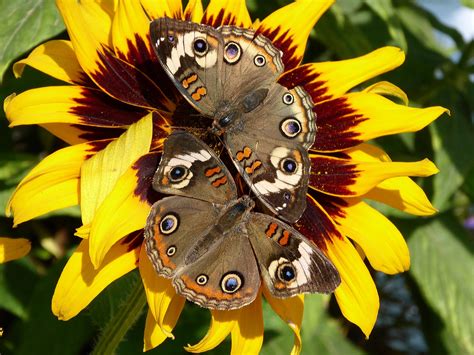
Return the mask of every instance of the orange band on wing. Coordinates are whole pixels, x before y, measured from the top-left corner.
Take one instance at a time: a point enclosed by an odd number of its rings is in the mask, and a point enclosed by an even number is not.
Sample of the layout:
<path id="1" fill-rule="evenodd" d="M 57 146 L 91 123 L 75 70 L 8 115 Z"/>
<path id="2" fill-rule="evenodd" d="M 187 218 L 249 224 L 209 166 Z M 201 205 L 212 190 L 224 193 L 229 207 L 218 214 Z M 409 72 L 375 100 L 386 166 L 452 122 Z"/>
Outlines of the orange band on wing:
<path id="1" fill-rule="evenodd" d="M 284 230 L 281 237 L 278 239 L 278 243 L 283 246 L 286 246 L 288 244 L 291 233 L 289 231 L 285 230 Z"/>
<path id="2" fill-rule="evenodd" d="M 217 187 L 221 187 L 219 186 L 223 185 L 227 183 L 227 177 L 225 176 L 222 177 L 212 182 L 212 186 Z"/>
<path id="3" fill-rule="evenodd" d="M 210 168 L 205 171 L 205 176 L 208 177 L 212 177 L 212 176 L 221 172 L 221 168 L 218 166 Z"/>
<path id="4" fill-rule="evenodd" d="M 182 85 L 185 89 L 189 88 L 190 84 L 191 84 L 197 80 L 198 76 L 196 74 L 192 74 L 186 78 L 182 80 Z"/>
<path id="5" fill-rule="evenodd" d="M 250 175 L 254 173 L 255 171 L 256 170 L 262 166 L 262 165 L 261 161 L 257 160 L 253 162 L 252 165 L 245 168 L 246 173 Z"/>
<path id="6" fill-rule="evenodd" d="M 265 232 L 266 236 L 269 238 L 271 238 L 276 232 L 278 228 L 278 225 L 275 223 L 270 223 L 268 226 L 266 231 Z"/>
<path id="7" fill-rule="evenodd" d="M 198 101 L 202 99 L 202 97 L 206 95 L 207 93 L 207 91 L 205 87 L 201 86 L 202 87 L 198 87 L 191 95 L 191 98 L 192 96 L 193 100 Z"/>
<path id="8" fill-rule="evenodd" d="M 180 278 L 184 284 L 187 289 L 192 291 L 198 295 L 204 295 L 207 299 L 222 300 L 232 300 L 244 298 L 249 296 L 256 292 L 253 287 L 247 287 L 236 292 L 232 294 L 228 294 L 217 288 L 215 288 L 211 285 L 206 285 L 202 286 L 197 284 L 195 280 L 189 276 L 184 274 L 180 276 Z"/>
<path id="9" fill-rule="evenodd" d="M 247 159 L 251 156 L 252 152 L 252 150 L 248 147 L 243 147 L 245 148 L 241 151 L 238 151 L 236 155 L 236 157 L 239 162 L 245 159 Z"/>
<path id="10" fill-rule="evenodd" d="M 154 234 L 153 238 L 155 242 L 155 247 L 158 252 L 159 256 L 159 258 L 164 267 L 165 267 L 169 268 L 173 270 L 176 268 L 176 264 L 167 256 L 166 251 L 166 247 L 162 240 L 161 241 L 162 235 L 160 231 L 159 226 L 158 215 L 156 219 L 155 218 L 155 223 L 153 227 Z"/>

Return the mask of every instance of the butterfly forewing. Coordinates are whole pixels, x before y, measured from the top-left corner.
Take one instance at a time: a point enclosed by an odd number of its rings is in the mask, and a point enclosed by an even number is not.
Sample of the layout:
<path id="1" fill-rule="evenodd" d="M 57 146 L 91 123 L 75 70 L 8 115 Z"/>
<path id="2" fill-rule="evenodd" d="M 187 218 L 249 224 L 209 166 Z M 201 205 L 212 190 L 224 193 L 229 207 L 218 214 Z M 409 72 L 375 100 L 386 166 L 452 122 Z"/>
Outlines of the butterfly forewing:
<path id="1" fill-rule="evenodd" d="M 161 161 L 153 179 L 153 185 L 154 189 L 162 193 L 186 196 L 221 204 L 224 204 L 230 200 L 237 198 L 237 193 L 236 186 L 231 175 L 228 170 L 221 161 L 217 157 L 212 149 L 191 134 L 179 131 L 170 135 L 166 140 L 164 144 L 164 151 Z"/>
<path id="2" fill-rule="evenodd" d="M 185 21 L 180 21 L 167 18 L 159 18 L 150 23 L 150 38 L 160 63 L 178 89 L 194 108 L 204 115 L 211 117 L 216 110 L 217 102 L 221 102 L 222 84 L 219 75 L 222 69 L 223 45 L 221 34 L 212 27 Z"/>
<path id="3" fill-rule="evenodd" d="M 255 194 L 273 213 L 290 222 L 296 222 L 304 211 L 306 204 L 306 195 L 308 183 L 310 166 L 309 158 L 305 149 L 297 145 L 282 144 L 276 145 L 273 140 L 262 135 L 250 134 L 239 139 L 228 139 L 227 147 L 239 171 Z"/>

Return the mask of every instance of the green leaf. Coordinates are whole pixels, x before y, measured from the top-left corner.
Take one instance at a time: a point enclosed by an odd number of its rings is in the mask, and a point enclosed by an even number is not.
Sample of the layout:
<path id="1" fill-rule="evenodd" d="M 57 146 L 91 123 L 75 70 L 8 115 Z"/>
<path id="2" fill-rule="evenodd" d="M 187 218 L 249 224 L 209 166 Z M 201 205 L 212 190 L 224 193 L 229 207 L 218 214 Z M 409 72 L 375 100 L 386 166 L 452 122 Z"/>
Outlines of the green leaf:
<path id="1" fill-rule="evenodd" d="M 305 300 L 304 315 L 301 334 L 302 338 L 302 354 L 326 354 L 331 355 L 348 354 L 355 355 L 364 353 L 356 347 L 346 339 L 336 321 L 327 315 L 327 305 L 328 297 L 320 295 L 306 295 Z M 265 301 L 264 306 L 265 338 L 262 350 L 262 355 L 267 355 L 289 354 L 293 345 L 293 333 L 286 323 L 282 321 Z"/>
<path id="2" fill-rule="evenodd" d="M 461 0 L 462 5 L 468 7 L 472 9 L 474 9 L 474 0 Z"/>
<path id="3" fill-rule="evenodd" d="M 365 54 L 374 49 L 374 48 L 363 31 L 359 27 L 354 25 L 351 21 L 352 20 L 349 16 L 345 16 L 343 9 L 335 3 L 330 9 L 319 21 L 316 28 L 316 38 L 336 53 L 339 58 L 349 58 Z M 309 58 L 307 61 L 316 60 L 320 61 L 320 59 L 315 58 L 311 58 L 311 53 L 305 55 Z"/>
<path id="4" fill-rule="evenodd" d="M 51 300 L 57 281 L 66 261 L 66 257 L 65 259 L 51 267 L 47 275 L 37 282 L 36 286 L 30 292 L 28 296 L 30 301 L 28 312 L 28 321 L 16 328 L 17 334 L 12 334 L 12 337 L 16 338 L 18 342 L 15 349 L 15 354 L 21 355 L 34 353 L 37 354 L 78 354 L 83 353 L 83 348 L 87 343 L 95 330 L 91 325 L 91 321 L 85 314 L 81 314 L 66 322 L 58 320 L 51 312 Z"/>
<path id="5" fill-rule="evenodd" d="M 100 355 L 101 354 L 111 354 L 115 353 L 120 343 L 122 343 L 127 333 L 134 325 L 139 318 L 145 308 L 147 302 L 143 285 L 141 280 L 137 277 L 134 285 L 127 297 L 121 304 L 114 316 L 110 318 L 106 326 L 102 330 L 100 337 L 94 347 L 92 354 Z"/>
<path id="6" fill-rule="evenodd" d="M 441 45 L 435 36 L 434 28 L 430 20 L 422 10 L 413 5 L 397 7 L 396 12 L 399 19 L 404 26 L 412 35 L 418 39 L 420 44 L 444 56 L 449 56 L 449 51 Z"/>
<path id="7" fill-rule="evenodd" d="M 471 201 L 474 201 L 474 167 L 467 175 L 466 180 L 465 178 L 465 183 L 463 187 L 465 191 L 468 195 Z"/>
<path id="8" fill-rule="evenodd" d="M 467 142 L 474 142 L 474 129 L 462 112 L 461 105 L 451 108 L 453 117 L 449 119 L 441 119 L 430 126 L 430 131 L 432 132 L 433 146 L 435 153 L 435 163 L 441 171 L 434 178 L 434 190 L 433 203 L 435 207 L 441 210 L 445 210 L 450 207 L 450 198 L 463 184 L 469 171 L 474 168 L 474 145 Z M 448 97 L 456 94 L 455 90 L 451 93 L 447 90 L 440 93 Z"/>
<path id="9" fill-rule="evenodd" d="M 5 71 L 13 60 L 46 39 L 50 38 L 64 30 L 64 25 L 53 0 L 24 0 L 20 1 L 0 0 L 0 12 L 2 15 L 2 20 L 0 24 L 0 41 L 1 45 L 0 54 L 0 84 Z"/>
<path id="10" fill-rule="evenodd" d="M 474 261 L 472 241 L 455 218 L 451 216 L 443 216 L 415 230 L 408 243 L 412 254 L 412 260 L 411 273 L 416 280 L 426 301 L 442 319 L 445 326 L 442 336 L 447 348 L 454 354 L 474 354 L 474 309 L 471 304 L 474 297 Z"/>
<path id="11" fill-rule="evenodd" d="M 5 209 L 8 201 L 16 186 L 27 173 L 33 167 L 37 160 L 32 155 L 13 153 L 0 153 L 0 216 L 5 216 Z"/>
<path id="12" fill-rule="evenodd" d="M 32 263 L 26 258 L 22 258 L 22 259 L 0 265 L 0 308 L 8 311 L 23 319 L 26 319 L 28 314 L 27 308 L 31 290 L 31 287 L 36 283 L 38 276 L 34 270 Z M 21 279 L 21 283 L 17 281 Z"/>
<path id="13" fill-rule="evenodd" d="M 387 24 L 389 33 L 394 41 L 394 45 L 398 46 L 406 52 L 408 48 L 407 47 L 407 42 L 400 22 L 396 15 L 396 12 L 394 8 L 391 0 L 366 0 L 366 4 Z"/>

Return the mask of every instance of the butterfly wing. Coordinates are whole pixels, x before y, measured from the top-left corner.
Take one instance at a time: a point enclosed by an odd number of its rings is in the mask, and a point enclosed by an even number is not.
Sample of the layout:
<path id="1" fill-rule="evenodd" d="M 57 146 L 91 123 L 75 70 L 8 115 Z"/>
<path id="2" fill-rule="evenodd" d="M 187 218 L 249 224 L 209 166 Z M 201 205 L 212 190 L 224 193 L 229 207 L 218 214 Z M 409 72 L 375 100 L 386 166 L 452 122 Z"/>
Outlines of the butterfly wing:
<path id="1" fill-rule="evenodd" d="M 341 282 L 339 274 L 334 266 L 315 245 L 291 227 L 270 216 L 258 213 L 252 213 L 247 227 L 248 233 L 253 250 L 256 255 L 262 278 L 266 286 L 273 296 L 281 298 L 288 297 L 303 293 L 329 293 L 334 291 Z"/>
<path id="2" fill-rule="evenodd" d="M 277 83 L 283 71 L 282 54 L 268 39 L 252 30 L 225 25 L 219 29 L 184 21 L 160 18 L 150 24 L 150 36 L 159 60 L 177 87 L 191 104 L 203 115 L 214 118 L 214 127 L 222 127 L 221 120 L 233 120 L 233 124 L 223 130 L 225 143 L 235 164 L 249 185 L 263 203 L 273 212 L 289 222 L 295 222 L 304 211 L 310 164 L 306 150 L 313 144 L 315 137 L 315 120 L 310 96 L 300 87 L 288 89 Z M 273 163 L 282 158 L 271 158 L 275 155 L 287 154 L 286 158 L 291 159 L 297 168 L 289 174 Z M 251 149 L 254 157 L 240 160 L 236 157 L 247 147 Z M 206 49 L 202 53 L 196 44 L 204 44 Z"/>
<path id="3" fill-rule="evenodd" d="M 202 307 L 213 309 L 227 310 L 240 308 L 250 303 L 255 299 L 260 288 L 260 277 L 258 268 L 244 225 L 240 224 L 222 234 L 217 228 L 204 237 L 200 247 L 195 248 L 193 256 L 187 258 L 187 266 L 179 271 L 173 279 L 173 284 L 178 293 Z"/>
<path id="4" fill-rule="evenodd" d="M 175 20 L 170 18 L 159 18 L 150 23 L 150 36 L 154 50 L 161 64 L 177 88 L 195 109 L 207 116 L 212 116 L 216 109 L 216 105 L 219 101 L 222 87 L 219 75 L 222 64 L 221 60 L 223 48 L 221 35 L 215 28 L 191 22 Z"/>
<path id="5" fill-rule="evenodd" d="M 191 134 L 182 131 L 178 131 L 170 135 L 166 140 L 164 144 L 163 156 L 153 179 L 153 188 L 162 193 L 186 196 L 221 204 L 224 204 L 230 200 L 237 198 L 237 190 L 231 174 L 222 162 L 216 155 L 212 149 L 200 140 Z"/>
<path id="6" fill-rule="evenodd" d="M 227 147 L 234 163 L 239 171 L 258 198 L 274 213 L 283 219 L 291 223 L 296 222 L 305 210 L 306 204 L 306 195 L 310 170 L 310 163 L 307 151 L 301 147 L 278 144 L 264 134 L 257 136 L 249 134 L 244 138 L 233 137 L 231 133 L 227 139 Z"/>
<path id="7" fill-rule="evenodd" d="M 219 214 L 219 208 L 211 203 L 190 198 L 174 196 L 165 198 L 154 204 L 148 217 L 144 232 L 145 240 L 145 247 L 148 255 L 158 275 L 166 277 L 173 277 L 175 273 L 185 266 L 185 257 L 192 250 L 194 245 L 199 242 L 200 238 L 206 235 L 212 226 L 212 221 L 216 220 Z"/>
<path id="8" fill-rule="evenodd" d="M 271 211 L 290 222 L 295 222 L 304 211 L 310 166 L 307 151 L 314 142 L 316 129 L 311 97 L 300 87 L 288 89 L 278 83 L 278 78 L 283 72 L 281 53 L 270 41 L 261 35 L 257 35 L 252 31 L 228 26 L 220 29 L 223 35 L 224 49 L 223 82 L 226 95 L 239 97 L 240 101 L 237 105 L 240 115 L 237 121 L 225 130 L 224 139 L 230 155 L 238 169 L 254 192 Z M 283 169 L 282 165 L 285 160 L 291 160 L 293 171 Z"/>

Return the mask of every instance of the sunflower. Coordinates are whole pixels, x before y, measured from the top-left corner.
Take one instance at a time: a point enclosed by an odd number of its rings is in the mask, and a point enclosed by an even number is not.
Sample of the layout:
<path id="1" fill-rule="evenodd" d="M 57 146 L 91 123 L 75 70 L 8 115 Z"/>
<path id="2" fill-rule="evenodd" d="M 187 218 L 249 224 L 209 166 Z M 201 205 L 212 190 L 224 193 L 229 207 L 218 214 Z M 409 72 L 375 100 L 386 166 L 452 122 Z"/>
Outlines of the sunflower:
<path id="1" fill-rule="evenodd" d="M 151 206 L 159 197 L 151 188 L 152 177 L 158 164 L 163 142 L 174 126 L 192 125 L 183 118 L 183 99 L 159 64 L 149 39 L 149 20 L 162 17 L 193 21 L 215 27 L 229 25 L 252 29 L 268 38 L 281 51 L 285 72 L 278 81 L 286 87 L 302 86 L 312 98 L 317 119 L 317 138 L 309 153 L 312 165 L 306 211 L 295 226 L 322 249 L 339 271 L 342 281 L 334 295 L 344 316 L 368 336 L 374 326 L 379 306 L 377 291 L 364 259 L 376 270 L 391 274 L 406 271 L 410 266 L 409 252 L 403 237 L 393 224 L 365 200 L 374 200 L 411 214 L 425 216 L 436 212 L 421 188 L 408 176 L 430 176 L 438 171 L 431 161 L 393 162 L 384 151 L 365 141 L 387 135 L 420 130 L 446 111 L 443 107 L 408 108 L 405 94 L 389 82 L 379 82 L 359 91 L 352 90 L 367 80 L 398 67 L 404 60 L 403 51 L 393 47 L 384 47 L 361 57 L 342 61 L 301 64 L 309 34 L 316 22 L 334 1 L 298 0 L 277 10 L 262 20 L 252 21 L 244 0 L 211 0 L 205 11 L 200 0 L 190 0 L 184 9 L 179 0 L 143 1 L 112 0 L 94 1 L 74 1 L 58 0 L 57 5 L 66 25 L 70 40 L 53 40 L 36 47 L 27 58 L 15 63 L 13 70 L 19 78 L 26 64 L 63 82 L 64 85 L 37 88 L 6 98 L 4 108 L 11 127 L 28 124 L 40 125 L 70 145 L 43 159 L 20 183 L 7 206 L 7 212 L 13 214 L 15 225 L 52 211 L 80 204 L 82 225 L 76 233 L 82 240 L 64 268 L 52 300 L 52 311 L 59 319 L 67 320 L 78 314 L 110 283 L 138 267 L 149 305 L 144 338 L 144 350 L 152 349 L 170 336 L 186 301 L 176 294 L 169 280 L 157 277 L 143 247 L 143 229 Z M 211 323 L 207 335 L 197 344 L 186 348 L 189 352 L 202 352 L 215 347 L 231 334 L 233 353 L 256 353 L 263 343 L 262 294 L 253 303 L 239 310 L 227 311 L 211 311 Z M 277 300 L 263 290 L 263 297 L 295 333 L 294 353 L 301 349 L 300 329 L 304 305 L 304 296 Z M 394 96 L 404 102 L 400 105 L 385 97 Z"/>

